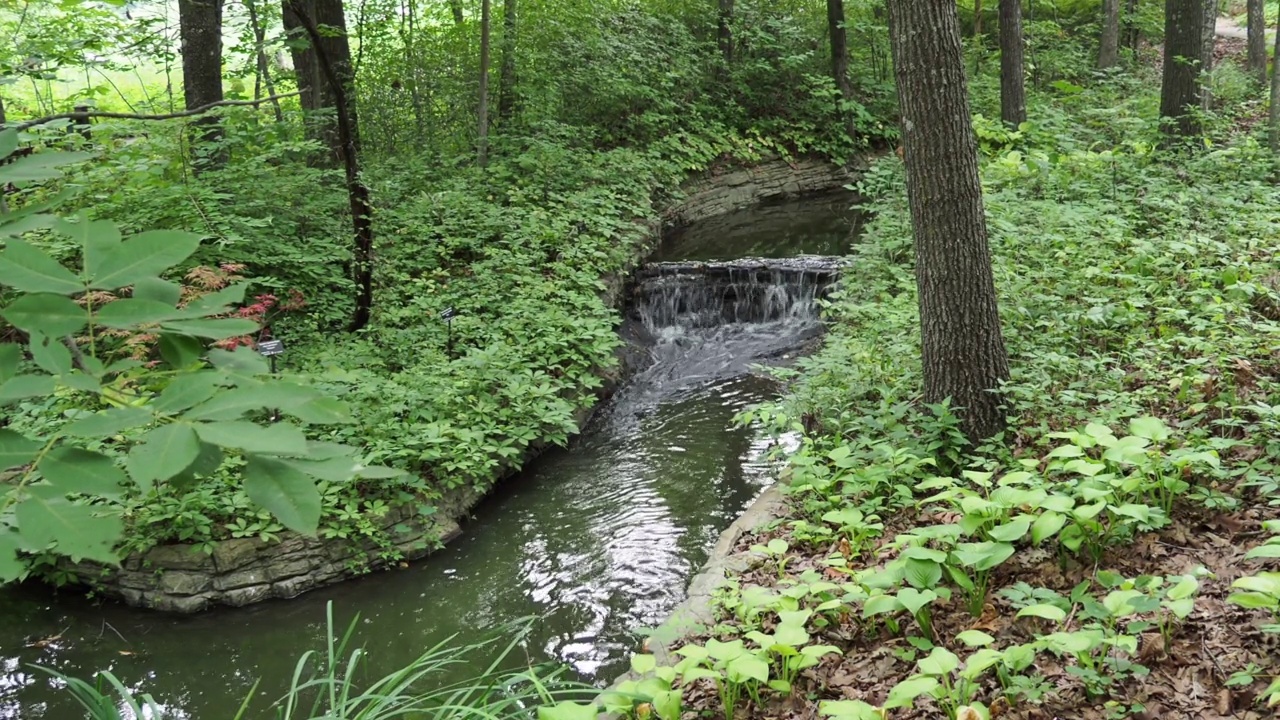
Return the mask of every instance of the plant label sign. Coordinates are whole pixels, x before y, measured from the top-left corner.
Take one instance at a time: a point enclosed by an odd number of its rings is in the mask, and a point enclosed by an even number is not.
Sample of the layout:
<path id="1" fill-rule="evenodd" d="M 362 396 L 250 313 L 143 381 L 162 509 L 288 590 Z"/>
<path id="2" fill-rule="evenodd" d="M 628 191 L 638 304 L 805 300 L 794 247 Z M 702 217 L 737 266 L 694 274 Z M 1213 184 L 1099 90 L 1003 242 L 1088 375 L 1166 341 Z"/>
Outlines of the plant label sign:
<path id="1" fill-rule="evenodd" d="M 262 355 L 268 357 L 282 354 L 285 350 L 283 341 L 279 340 L 269 340 L 258 343 L 258 352 Z"/>
<path id="2" fill-rule="evenodd" d="M 455 309 L 452 305 L 444 310 L 440 314 L 440 318 L 447 321 L 453 319 L 457 314 Z"/>

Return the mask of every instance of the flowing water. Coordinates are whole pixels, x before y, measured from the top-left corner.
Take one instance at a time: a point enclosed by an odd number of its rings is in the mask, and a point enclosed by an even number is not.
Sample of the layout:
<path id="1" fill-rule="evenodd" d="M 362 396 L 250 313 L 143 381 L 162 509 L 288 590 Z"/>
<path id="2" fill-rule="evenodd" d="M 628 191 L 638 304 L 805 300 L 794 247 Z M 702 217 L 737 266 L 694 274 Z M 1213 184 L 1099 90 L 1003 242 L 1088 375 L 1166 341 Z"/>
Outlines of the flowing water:
<path id="1" fill-rule="evenodd" d="M 515 617 L 536 616 L 526 659 L 564 661 L 583 679 L 605 683 L 624 669 L 625 654 L 637 646 L 636 630 L 659 623 L 683 598 L 686 586 L 720 532 L 772 481 L 767 455 L 773 441 L 755 429 L 734 427 L 733 415 L 777 392 L 772 382 L 748 370 L 753 363 L 782 359 L 821 330 L 811 303 L 818 288 L 783 277 L 777 281 L 736 279 L 710 294 L 698 283 L 673 282 L 644 296 L 629 311 L 632 332 L 645 338 L 652 362 L 618 393 L 570 450 L 552 450 L 502 486 L 477 511 L 460 539 L 424 561 L 283 601 L 189 617 L 162 616 L 31 587 L 0 591 L 0 720 L 80 718 L 66 694 L 28 664 L 37 663 L 86 679 L 98 670 L 110 670 L 136 691 L 151 693 L 176 719 L 229 720 L 256 679 L 269 700 L 283 692 L 299 655 L 322 647 L 326 603 L 332 600 L 340 627 L 360 613 L 359 640 L 369 648 L 372 673 L 393 671 L 451 634 L 468 643 Z M 855 228 L 847 194 L 738 213 L 687 229 L 662 249 L 662 260 L 845 252 Z M 728 226 L 743 234 L 742 247 L 722 235 Z"/>

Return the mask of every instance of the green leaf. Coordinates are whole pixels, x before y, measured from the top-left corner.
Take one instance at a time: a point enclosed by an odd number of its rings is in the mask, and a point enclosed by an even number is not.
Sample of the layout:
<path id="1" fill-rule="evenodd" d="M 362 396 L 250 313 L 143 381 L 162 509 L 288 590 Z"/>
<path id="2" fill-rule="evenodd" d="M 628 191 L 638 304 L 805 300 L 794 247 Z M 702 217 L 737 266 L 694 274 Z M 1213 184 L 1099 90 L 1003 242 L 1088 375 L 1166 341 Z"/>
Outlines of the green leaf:
<path id="1" fill-rule="evenodd" d="M 99 381 L 93 376 L 77 370 L 73 370 L 57 376 L 57 381 L 62 385 L 68 388 L 84 392 L 95 393 L 101 393 L 102 387 Z"/>
<path id="2" fill-rule="evenodd" d="M 134 298 L 117 299 L 98 309 L 95 320 L 106 327 L 120 329 L 130 329 L 145 325 L 150 325 L 187 316 L 186 312 L 159 301 Z"/>
<path id="3" fill-rule="evenodd" d="M 19 143 L 19 135 L 17 130 L 13 129 L 0 130 L 0 159 L 6 158 L 17 150 Z"/>
<path id="4" fill-rule="evenodd" d="M 211 349 L 208 353 L 209 360 L 216 367 L 223 370 L 251 375 L 263 375 L 269 371 L 269 360 L 252 349 L 242 346 L 233 351 L 227 351 L 219 349 Z"/>
<path id="5" fill-rule="evenodd" d="M 160 333 L 159 348 L 162 358 L 174 369 L 186 369 L 198 362 L 204 350 L 202 343 L 196 338 L 172 333 Z"/>
<path id="6" fill-rule="evenodd" d="M 54 222 L 53 229 L 69 238 L 82 248 L 82 266 L 96 267 L 100 264 L 101 258 L 104 254 L 119 246 L 121 239 L 120 231 L 114 222 L 103 220 L 93 221 L 82 216 L 77 222 L 59 218 Z"/>
<path id="7" fill-rule="evenodd" d="M 22 544 L 17 533 L 7 528 L 0 527 L 0 585 L 23 579 L 26 572 L 26 565 L 18 559 L 18 552 Z"/>
<path id="8" fill-rule="evenodd" d="M 1148 416 L 1133 419 L 1130 423 L 1130 434 L 1142 438 L 1158 442 L 1168 439 L 1170 435 L 1167 425 L 1160 418 Z"/>
<path id="9" fill-rule="evenodd" d="M 154 419 L 152 413 L 145 409 L 137 407 L 116 407 L 78 419 L 67 425 L 63 430 L 66 434 L 77 437 L 106 438 L 126 430 L 146 425 Z"/>
<path id="10" fill-rule="evenodd" d="M 983 543 L 960 543 L 953 549 L 953 554 L 962 565 L 974 567 L 978 571 L 986 571 L 994 568 L 1001 564 L 1014 554 L 1015 546 L 1005 543 L 985 542 Z"/>
<path id="11" fill-rule="evenodd" d="M 149 231 L 135 235 L 103 254 L 99 262 L 94 263 L 86 262 L 85 272 L 93 289 L 112 290 L 136 283 L 145 278 L 154 277 L 186 259 L 199 248 L 200 236 L 190 233 L 175 231 Z"/>
<path id="12" fill-rule="evenodd" d="M 200 451 L 200 442 L 193 427 L 185 423 L 173 423 L 160 426 L 148 432 L 141 443 L 130 449 L 126 465 L 131 476 L 145 489 L 150 488 L 153 482 L 164 481 L 181 473 L 193 463 Z"/>
<path id="13" fill-rule="evenodd" d="M 943 647 L 935 647 L 928 656 L 919 660 L 918 667 L 922 674 L 933 676 L 946 676 L 961 666 L 959 659 L 955 654 Z"/>
<path id="14" fill-rule="evenodd" d="M 251 334 L 257 331 L 260 327 L 257 322 L 245 319 L 228 318 L 220 319 L 176 320 L 162 323 L 162 328 L 169 331 L 190 336 L 219 340 Z"/>
<path id="15" fill-rule="evenodd" d="M 6 429 L 0 429 L 0 470 L 12 468 L 26 465 L 32 461 L 43 447 L 44 443 L 30 439 L 12 430 Z"/>
<path id="16" fill-rule="evenodd" d="M 725 668 L 727 675 L 732 682 L 743 682 L 747 680 L 754 680 L 760 683 L 767 683 L 769 678 L 769 666 L 767 662 L 756 655 L 747 653 L 729 660 Z"/>
<path id="17" fill-rule="evenodd" d="M 883 706 L 884 709 L 892 709 L 912 706 L 916 698 L 933 693 L 939 686 L 938 680 L 934 677 L 923 675 L 916 675 L 900 682 L 891 689 Z"/>
<path id="18" fill-rule="evenodd" d="M 599 710 L 595 704 L 581 704 L 573 702 L 560 702 L 552 705 L 542 705 L 537 708 L 537 720 L 596 720 Z"/>
<path id="19" fill-rule="evenodd" d="M 912 587 L 920 589 L 934 588 L 942 579 L 942 568 L 939 563 L 927 560 L 909 559 L 904 562 L 904 577 Z"/>
<path id="20" fill-rule="evenodd" d="M 45 375 L 17 375 L 0 385 L 0 404 L 7 403 L 12 401 L 34 397 L 44 397 L 52 394 L 55 389 L 54 377 Z"/>
<path id="21" fill-rule="evenodd" d="M 47 498 L 33 495 L 17 505 L 14 512 L 22 538 L 32 546 L 43 549 L 56 542 L 57 552 L 75 559 L 87 559 L 114 564 L 118 559 L 112 548 L 121 535 L 123 525 L 118 517 L 99 508 L 73 502 L 60 498 Z"/>
<path id="22" fill-rule="evenodd" d="M 84 328 L 88 319 L 87 311 L 68 298 L 58 295 L 43 293 L 35 293 L 21 296 L 3 310 L 0 314 L 16 327 L 27 332 L 41 332 L 51 336 L 74 335 Z"/>
<path id="23" fill-rule="evenodd" d="M 1227 599 L 1228 602 L 1248 609 L 1273 609 L 1280 608 L 1280 599 L 1264 593 L 1258 592 L 1244 592 L 1240 593 L 1233 593 Z"/>
<path id="24" fill-rule="evenodd" d="M 913 615 L 917 614 L 920 610 L 930 604 L 938 598 L 937 594 L 930 590 L 920 591 L 913 588 L 903 588 L 897 592 L 897 600 L 905 609 Z"/>
<path id="25" fill-rule="evenodd" d="M 159 303 L 174 309 L 181 298 L 181 287 L 177 284 L 154 277 L 146 277 L 134 283 L 132 297 L 136 299 Z"/>
<path id="26" fill-rule="evenodd" d="M 1276 558 L 1280 558 L 1280 543 L 1269 542 L 1269 543 L 1253 548 L 1246 553 L 1245 559 Z"/>
<path id="27" fill-rule="evenodd" d="M 640 675 L 646 674 L 654 670 L 658 664 L 655 656 L 651 654 L 636 654 L 631 657 L 630 663 L 632 671 Z"/>
<path id="28" fill-rule="evenodd" d="M 321 512 L 321 497 L 311 478 L 284 462 L 251 454 L 244 470 L 245 489 L 250 499 L 270 512 L 287 528 L 309 535 L 316 534 Z"/>
<path id="29" fill-rule="evenodd" d="M 120 497 L 127 480 L 126 475 L 111 458 L 96 452 L 74 447 L 59 447 L 51 451 L 38 463 L 37 468 L 47 482 L 63 494 L 78 493 L 112 499 Z"/>
<path id="30" fill-rule="evenodd" d="M 960 642 L 969 647 L 983 647 L 991 644 L 995 642 L 995 638 L 987 633 L 977 630 L 966 630 L 956 635 L 956 639 Z"/>
<path id="31" fill-rule="evenodd" d="M 303 404 L 282 411 L 303 422 L 311 424 L 336 424 L 351 423 L 353 419 L 346 403 L 327 397 L 318 397 Z"/>
<path id="32" fill-rule="evenodd" d="M 198 297 L 192 300 L 187 307 L 194 313 L 203 316 L 223 313 L 230 306 L 242 303 L 249 285 L 245 282 L 240 284 L 232 285 L 221 290 Z"/>
<path id="33" fill-rule="evenodd" d="M 53 293 L 63 295 L 71 295 L 85 290 L 83 284 L 75 274 L 37 248 L 19 239 L 9 239 L 4 250 L 0 255 L 0 284 L 7 285 L 25 293 Z"/>
<path id="34" fill-rule="evenodd" d="M 997 541 L 1010 543 L 1018 541 L 1027 533 L 1031 526 L 1031 521 L 1026 518 L 1020 518 L 992 528 L 989 532 L 991 538 Z"/>
<path id="35" fill-rule="evenodd" d="M 23 354 L 22 347 L 16 343 L 0 343 L 0 383 L 6 382 L 17 373 Z"/>
<path id="36" fill-rule="evenodd" d="M 819 709 L 820 714 L 831 717 L 835 720 L 884 720 L 877 708 L 865 702 L 856 700 L 845 700 L 833 701 L 825 700 L 820 702 Z"/>
<path id="37" fill-rule="evenodd" d="M 218 422 L 200 423 L 195 426 L 196 432 L 203 441 L 215 444 L 225 448 L 233 448 L 249 452 L 268 454 L 299 455 L 306 453 L 307 445 L 305 435 L 297 428 L 287 424 L 274 424 L 262 426 L 245 421 Z"/>
<path id="38" fill-rule="evenodd" d="M 57 168 L 91 159 L 91 155 L 82 152 L 44 151 L 16 158 L 13 162 L 0 166 L 0 185 L 9 184 L 24 186 L 34 182 L 44 181 L 60 177 L 62 173 Z"/>
<path id="39" fill-rule="evenodd" d="M 1017 617 L 1036 617 L 1048 620 L 1052 622 L 1061 622 L 1066 619 L 1066 612 L 1061 608 L 1054 605 L 1046 604 L 1035 604 L 1024 608 L 1018 612 Z"/>
<path id="40" fill-rule="evenodd" d="M 30 332 L 28 345 L 34 361 L 40 368 L 52 374 L 57 375 L 71 372 L 73 365 L 72 356 L 68 349 L 60 340 L 52 338 L 39 332 Z"/>
<path id="41" fill-rule="evenodd" d="M 195 407 L 187 413 L 187 418 L 199 420 L 231 420 L 238 419 L 248 412 L 264 409 L 278 409 L 291 414 L 293 410 L 307 404 L 321 396 L 320 392 L 313 388 L 283 381 L 278 381 L 237 388 L 221 393 L 215 397 Z"/>
<path id="42" fill-rule="evenodd" d="M 1045 511 L 1036 519 L 1031 528 L 1031 537 L 1033 543 L 1038 544 L 1057 533 L 1064 525 L 1066 521 L 1066 516 L 1058 512 L 1049 511 Z"/>
<path id="43" fill-rule="evenodd" d="M 220 390 L 219 379 L 215 372 L 197 372 L 178 375 L 163 390 L 152 406 L 154 410 L 164 413 L 175 413 L 188 409 L 213 397 Z"/>

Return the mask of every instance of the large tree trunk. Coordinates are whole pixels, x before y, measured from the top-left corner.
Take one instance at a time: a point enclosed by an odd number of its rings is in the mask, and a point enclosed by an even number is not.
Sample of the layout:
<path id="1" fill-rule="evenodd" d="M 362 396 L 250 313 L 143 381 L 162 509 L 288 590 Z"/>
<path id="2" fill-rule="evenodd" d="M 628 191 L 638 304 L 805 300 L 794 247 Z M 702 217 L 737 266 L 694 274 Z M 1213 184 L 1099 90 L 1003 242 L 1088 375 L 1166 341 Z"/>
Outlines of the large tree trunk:
<path id="1" fill-rule="evenodd" d="M 1202 0 L 1202 15 L 1201 34 L 1202 48 L 1200 57 L 1201 63 L 1201 71 L 1199 75 L 1201 108 L 1207 111 L 1212 107 L 1212 94 L 1211 75 L 1214 65 L 1214 57 L 1217 37 L 1216 24 L 1218 13 L 1218 0 Z"/>
<path id="2" fill-rule="evenodd" d="M 1160 114 L 1169 121 L 1166 128 L 1172 134 L 1187 137 L 1199 133 L 1199 124 L 1195 115 L 1201 104 L 1201 90 L 1200 75 L 1203 64 L 1202 55 L 1204 49 L 1203 32 L 1204 3 L 1200 0 L 1165 0 L 1165 32 Z"/>
<path id="3" fill-rule="evenodd" d="M 926 403 L 938 403 L 950 398 L 962 420 L 967 436 L 975 441 L 997 434 L 1005 425 L 998 388 L 1009 376 L 1008 360 L 1000 326 L 977 161 L 977 149 L 971 121 L 955 0 L 888 0 L 891 40 L 901 112 L 901 124 L 909 201 L 914 233 Z"/>
<path id="4" fill-rule="evenodd" d="M 508 130 L 508 125 L 514 117 L 516 108 L 516 87 L 517 83 L 516 62 L 517 20 L 517 0 L 504 0 L 503 34 L 500 67 L 500 83 L 498 113 L 501 126 L 504 133 Z"/>
<path id="5" fill-rule="evenodd" d="M 222 75 L 222 0 L 178 0 L 185 107 L 190 110 L 223 100 Z M 221 128 L 216 116 L 205 116 L 194 122 L 198 129 L 194 136 L 198 158 L 197 167 L 220 164 L 226 159 L 218 150 L 210 150 L 206 144 L 216 144 L 221 139 Z"/>
<path id="6" fill-rule="evenodd" d="M 1024 50 L 1021 0 L 999 0 L 999 35 L 1001 55 L 1001 101 L 1002 119 L 1008 125 L 1015 128 L 1026 120 L 1026 108 L 1024 74 Z"/>
<path id="7" fill-rule="evenodd" d="M 487 166 L 489 121 L 488 117 L 489 93 L 490 55 L 490 0 L 482 0 L 481 9 L 480 70 L 479 84 L 478 127 L 478 164 L 482 167 Z"/>
<path id="8" fill-rule="evenodd" d="M 1266 86 L 1267 80 L 1266 25 L 1264 0 L 1247 0 L 1248 69 L 1257 79 L 1260 86 Z"/>
<path id="9" fill-rule="evenodd" d="M 1280 160 L 1280 65 L 1273 69 L 1270 91 L 1269 128 L 1269 144 L 1274 157 Z M 1280 63 L 1280 22 L 1277 23 L 1274 53 L 1275 61 Z M 1276 165 L 1280 168 L 1280 161 Z"/>
<path id="10" fill-rule="evenodd" d="M 310 79 L 308 91 L 314 94 L 313 102 L 330 101 L 326 106 L 334 109 L 334 149 L 344 169 L 354 236 L 353 257 L 350 270 L 357 287 L 354 313 L 348 328 L 352 333 L 363 329 L 371 319 L 373 262 L 373 211 L 369 191 L 360 174 L 359 156 L 360 152 L 350 52 L 346 36 L 341 0 L 283 0 L 287 29 L 291 21 L 308 45 L 307 53 L 315 73 Z M 340 32 L 341 37 L 330 37 Z"/>
<path id="11" fill-rule="evenodd" d="M 732 30 L 732 25 L 734 13 L 734 0 L 719 0 L 718 11 L 718 45 L 722 56 L 726 65 L 730 65 L 733 61 L 734 51 L 734 46 Z"/>
<path id="12" fill-rule="evenodd" d="M 1098 68 L 1104 70 L 1114 67 L 1119 63 L 1120 17 L 1120 0 L 1103 0 L 1102 4 L 1103 12 L 1103 18 L 1098 61 Z"/>
<path id="13" fill-rule="evenodd" d="M 839 115 L 844 118 L 846 131 L 850 138 L 855 138 L 856 128 L 852 112 L 846 106 L 854 100 L 853 88 L 849 78 L 849 58 L 844 6 L 843 0 L 827 0 L 828 19 L 833 77 L 840 92 L 842 103 Z"/>
<path id="14" fill-rule="evenodd" d="M 342 0 L 284 0 L 283 24 L 288 36 L 295 67 L 302 108 L 310 113 L 332 109 L 334 113 L 308 118 L 308 137 L 319 141 L 329 148 L 327 163 L 342 163 L 344 142 L 339 133 L 339 115 L 344 113 L 351 128 L 353 141 L 359 150 L 358 116 L 355 103 L 354 72 Z M 330 82 L 323 64 L 328 63 L 335 82 Z M 304 19 L 314 23 L 317 32 L 313 33 L 305 25 Z M 338 114 L 338 96 L 345 99 L 345 105 Z"/>

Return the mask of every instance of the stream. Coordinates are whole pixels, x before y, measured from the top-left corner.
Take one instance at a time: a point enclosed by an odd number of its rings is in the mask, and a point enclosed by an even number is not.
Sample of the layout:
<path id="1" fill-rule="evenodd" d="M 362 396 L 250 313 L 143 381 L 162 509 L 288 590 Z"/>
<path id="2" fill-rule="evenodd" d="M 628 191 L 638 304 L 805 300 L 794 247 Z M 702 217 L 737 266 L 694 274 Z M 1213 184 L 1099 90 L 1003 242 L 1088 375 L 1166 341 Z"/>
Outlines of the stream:
<path id="1" fill-rule="evenodd" d="M 770 484 L 773 470 L 767 458 L 774 441 L 754 428 L 735 427 L 734 414 L 776 395 L 777 385 L 749 369 L 753 363 L 784 360 L 821 331 L 809 287 L 733 288 L 758 308 L 739 322 L 709 322 L 697 294 L 678 289 L 639 301 L 627 311 L 635 334 L 646 338 L 651 361 L 596 416 L 570 448 L 546 452 L 477 508 L 462 537 L 423 561 L 308 593 L 296 599 L 186 617 L 162 615 L 31 586 L 0 589 L 0 720 L 81 718 L 69 695 L 29 664 L 36 663 L 85 679 L 108 669 L 136 692 L 151 693 L 166 710 L 165 718 L 229 720 L 257 679 L 266 703 L 283 693 L 300 654 L 323 647 L 326 602 L 332 601 L 340 630 L 359 613 L 358 642 L 368 648 L 370 678 L 397 669 L 449 636 L 468 644 L 514 618 L 537 616 L 523 661 L 561 660 L 582 681 L 606 683 L 626 669 L 626 654 L 639 646 L 638 630 L 658 624 L 684 598 L 685 588 L 721 532 Z M 761 206 L 704 221 L 670 235 L 653 259 L 663 261 L 846 254 L 858 228 L 849 193 L 839 193 Z"/>

